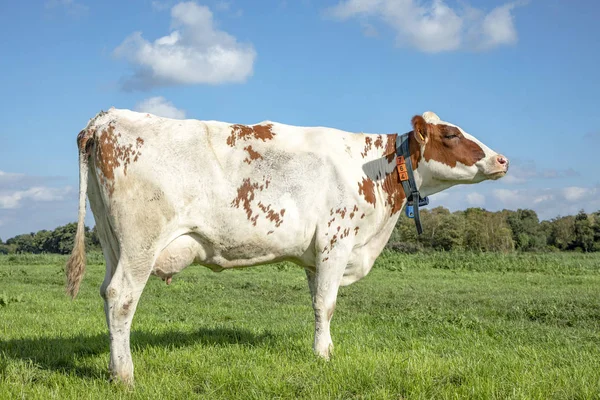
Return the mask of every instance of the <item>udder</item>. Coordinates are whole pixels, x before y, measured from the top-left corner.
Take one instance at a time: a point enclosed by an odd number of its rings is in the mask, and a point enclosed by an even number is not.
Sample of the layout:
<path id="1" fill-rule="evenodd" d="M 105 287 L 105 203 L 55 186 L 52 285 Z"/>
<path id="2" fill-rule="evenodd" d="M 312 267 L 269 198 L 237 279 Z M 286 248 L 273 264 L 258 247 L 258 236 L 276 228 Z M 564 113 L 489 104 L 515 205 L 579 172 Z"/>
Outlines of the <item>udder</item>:
<path id="1" fill-rule="evenodd" d="M 172 276 L 181 271 L 194 262 L 197 258 L 201 258 L 203 251 L 201 244 L 190 235 L 182 235 L 170 243 L 160 254 L 155 263 L 152 274 L 157 276 L 164 280 L 167 284 L 171 283 Z"/>

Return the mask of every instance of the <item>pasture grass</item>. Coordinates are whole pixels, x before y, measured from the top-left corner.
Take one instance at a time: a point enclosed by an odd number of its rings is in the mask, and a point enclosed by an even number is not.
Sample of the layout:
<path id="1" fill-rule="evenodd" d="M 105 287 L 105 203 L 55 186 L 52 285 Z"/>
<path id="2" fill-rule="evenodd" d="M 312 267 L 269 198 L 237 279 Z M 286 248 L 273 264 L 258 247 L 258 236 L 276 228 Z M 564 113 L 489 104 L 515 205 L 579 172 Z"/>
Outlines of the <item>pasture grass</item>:
<path id="1" fill-rule="evenodd" d="M 274 398 L 341 399 L 589 399 L 600 398 L 600 254 L 506 254 L 440 253 L 405 255 L 384 252 L 367 278 L 340 290 L 331 329 L 336 353 L 328 363 L 312 355 L 313 317 L 304 271 L 287 263 L 218 273 L 194 265 L 173 278 L 171 286 L 152 276 L 144 292 L 133 323 L 132 344 L 136 383 L 133 389 L 108 382 L 108 336 L 98 290 L 104 274 L 101 256 L 92 253 L 79 297 L 73 302 L 64 294 L 64 256 L 0 256 L 0 399 L 25 398 L 89 399 L 140 398 L 270 399 Z"/>

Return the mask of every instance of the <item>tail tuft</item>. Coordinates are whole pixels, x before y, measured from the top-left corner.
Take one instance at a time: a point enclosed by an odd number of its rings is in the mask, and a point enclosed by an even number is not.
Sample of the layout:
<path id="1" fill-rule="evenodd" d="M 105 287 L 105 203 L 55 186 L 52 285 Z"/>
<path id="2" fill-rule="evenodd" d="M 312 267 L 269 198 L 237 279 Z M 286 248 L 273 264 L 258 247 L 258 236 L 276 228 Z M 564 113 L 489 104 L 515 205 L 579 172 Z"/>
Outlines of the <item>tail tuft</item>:
<path id="1" fill-rule="evenodd" d="M 75 241 L 75 245 L 71 255 L 66 264 L 67 285 L 66 292 L 74 299 L 78 293 L 81 281 L 82 281 L 86 265 L 84 239 L 80 241 L 77 234 Z"/>
<path id="2" fill-rule="evenodd" d="M 93 131 L 87 128 L 78 135 L 77 141 L 79 152 L 79 203 L 78 222 L 73 251 L 66 264 L 66 271 L 67 283 L 66 292 L 73 298 L 75 298 L 79 290 L 85 271 L 86 264 L 85 245 L 85 227 L 84 223 L 86 208 L 86 196 L 88 176 L 88 158 L 91 144 L 93 143 Z"/>

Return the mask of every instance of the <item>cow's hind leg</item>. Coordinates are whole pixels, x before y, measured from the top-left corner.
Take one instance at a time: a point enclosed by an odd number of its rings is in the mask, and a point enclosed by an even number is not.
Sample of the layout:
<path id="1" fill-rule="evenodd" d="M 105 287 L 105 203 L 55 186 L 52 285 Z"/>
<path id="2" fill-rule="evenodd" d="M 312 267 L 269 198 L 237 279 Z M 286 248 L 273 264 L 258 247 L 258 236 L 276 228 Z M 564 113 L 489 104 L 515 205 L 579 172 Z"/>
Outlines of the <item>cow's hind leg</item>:
<path id="1" fill-rule="evenodd" d="M 325 259 L 325 261 L 317 262 L 317 266 L 314 272 L 310 270 L 306 269 L 307 278 L 312 300 L 315 318 L 315 324 L 314 343 L 313 348 L 316 354 L 328 360 L 333 352 L 333 344 L 330 332 L 330 324 L 336 304 L 338 290 L 342 279 L 346 264 L 347 258 L 343 260 L 337 258 L 336 262 L 329 262 L 330 257 Z"/>
<path id="2" fill-rule="evenodd" d="M 152 257 L 139 257 L 133 260 L 122 255 L 106 289 L 102 291 L 105 302 L 105 308 L 110 338 L 110 362 L 109 367 L 112 378 L 128 384 L 133 384 L 133 365 L 130 348 L 130 333 L 132 320 L 140 297 L 152 269 Z"/>

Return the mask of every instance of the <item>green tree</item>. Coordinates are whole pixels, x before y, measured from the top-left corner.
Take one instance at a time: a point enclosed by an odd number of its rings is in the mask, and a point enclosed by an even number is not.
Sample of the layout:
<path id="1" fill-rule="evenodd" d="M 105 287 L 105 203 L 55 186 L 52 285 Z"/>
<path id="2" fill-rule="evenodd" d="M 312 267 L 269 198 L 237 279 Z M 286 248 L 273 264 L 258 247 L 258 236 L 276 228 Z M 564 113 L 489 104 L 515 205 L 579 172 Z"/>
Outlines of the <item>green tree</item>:
<path id="1" fill-rule="evenodd" d="M 52 231 L 46 247 L 48 252 L 56 253 L 61 254 L 66 254 L 70 253 L 73 248 L 74 244 L 74 240 L 77 228 L 77 223 L 70 223 L 63 226 L 59 226 L 53 231 Z"/>
<path id="2" fill-rule="evenodd" d="M 405 216 L 404 211 L 399 218 L 388 242 L 387 247 L 393 250 L 410 253 L 422 250 L 423 246 L 417 238 L 417 232 L 416 232 L 414 220 Z M 421 210 L 421 214 L 425 214 L 425 210 Z"/>
<path id="3" fill-rule="evenodd" d="M 97 234 L 96 226 L 95 225 L 92 229 L 88 229 L 86 226 L 86 248 L 89 250 L 101 250 L 101 246 L 98 235 Z"/>
<path id="4" fill-rule="evenodd" d="M 463 241 L 465 249 L 480 251 L 497 251 L 506 252 L 514 250 L 514 243 L 510 227 L 507 225 L 505 215 L 501 212 L 493 213 L 480 208 L 469 208 L 463 213 L 464 217 L 464 234 Z"/>
<path id="5" fill-rule="evenodd" d="M 548 244 L 560 250 L 567 250 L 570 248 L 575 236 L 575 218 L 572 216 L 567 216 L 565 217 L 558 217 L 551 220 L 551 226 L 550 235 L 548 239 Z"/>
<path id="6" fill-rule="evenodd" d="M 35 248 L 35 253 L 45 253 L 54 252 L 48 248 L 49 242 L 50 236 L 51 238 L 52 231 L 42 230 L 37 232 L 34 236 L 33 240 L 33 244 Z"/>
<path id="7" fill-rule="evenodd" d="M 442 250 L 449 251 L 455 249 L 459 249 L 462 245 L 462 236 L 461 232 L 462 226 L 462 222 L 460 216 L 450 213 L 449 210 L 443 207 L 436 207 L 430 211 L 426 227 L 429 238 L 427 245 L 437 250 Z"/>
<path id="8" fill-rule="evenodd" d="M 546 236 L 540 228 L 539 220 L 535 211 L 528 209 L 519 209 L 516 211 L 506 211 L 506 220 L 511 230 L 516 249 L 524 251 L 537 250 L 543 249 L 546 245 Z"/>
<path id="9" fill-rule="evenodd" d="M 594 233 L 591 222 L 584 210 L 582 210 L 575 216 L 574 229 L 574 238 L 573 245 L 577 248 L 579 248 L 585 252 L 592 251 L 594 244 Z"/>
<path id="10" fill-rule="evenodd" d="M 598 211 L 592 214 L 591 213 L 592 220 L 593 218 L 592 224 L 592 228 L 594 235 L 594 246 L 593 250 L 596 251 L 600 251 L 600 211 Z"/>
<path id="11" fill-rule="evenodd" d="M 15 252 L 20 253 L 36 253 L 36 248 L 34 242 L 34 232 L 29 234 L 21 234 L 7 240 L 6 244 L 10 245 L 14 245 Z"/>
<path id="12" fill-rule="evenodd" d="M 484 210 L 480 208 L 469 208 L 464 211 L 464 213 L 458 214 L 464 216 L 464 229 L 463 238 L 464 247 L 469 250 L 480 251 L 485 251 L 487 239 L 485 236 L 485 223 Z"/>

